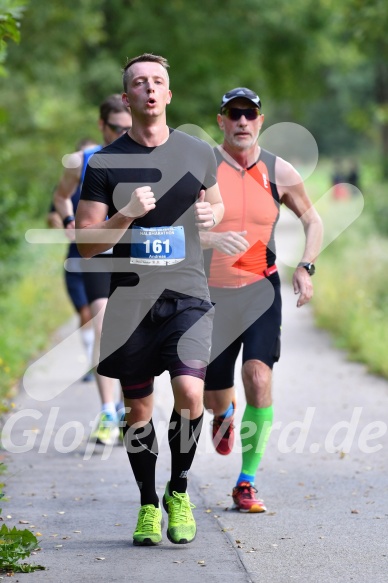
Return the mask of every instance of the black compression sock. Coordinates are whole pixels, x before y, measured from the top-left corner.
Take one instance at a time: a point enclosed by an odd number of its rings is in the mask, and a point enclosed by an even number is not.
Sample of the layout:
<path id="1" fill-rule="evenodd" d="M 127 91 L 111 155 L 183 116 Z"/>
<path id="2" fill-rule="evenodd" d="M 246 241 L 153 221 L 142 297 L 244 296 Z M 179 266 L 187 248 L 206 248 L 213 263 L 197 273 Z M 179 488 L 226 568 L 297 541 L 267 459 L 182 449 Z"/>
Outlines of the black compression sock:
<path id="1" fill-rule="evenodd" d="M 196 419 L 190 420 L 183 417 L 173 409 L 168 433 L 168 437 L 171 453 L 171 468 L 170 493 L 176 491 L 183 494 L 187 488 L 187 475 L 193 461 L 195 455 L 202 426 L 203 414 Z"/>
<path id="2" fill-rule="evenodd" d="M 158 453 L 158 447 L 156 435 L 152 420 L 142 428 L 135 429 L 132 427 L 124 426 L 124 443 L 127 450 L 127 454 L 133 471 L 134 476 L 139 488 L 141 497 L 141 505 L 150 504 L 158 506 L 159 502 L 155 487 L 155 470 Z"/>

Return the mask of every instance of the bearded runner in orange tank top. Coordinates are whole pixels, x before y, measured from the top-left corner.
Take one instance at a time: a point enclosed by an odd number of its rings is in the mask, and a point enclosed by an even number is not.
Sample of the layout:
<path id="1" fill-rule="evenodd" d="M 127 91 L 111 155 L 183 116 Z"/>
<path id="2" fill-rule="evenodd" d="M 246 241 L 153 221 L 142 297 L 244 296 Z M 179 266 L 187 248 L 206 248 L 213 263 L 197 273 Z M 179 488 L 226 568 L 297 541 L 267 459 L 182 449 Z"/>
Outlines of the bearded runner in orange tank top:
<path id="1" fill-rule="evenodd" d="M 223 144 L 216 151 L 218 165 L 217 178 L 225 208 L 223 221 L 211 231 L 200 235 L 208 271 L 209 292 L 215 307 L 211 355 L 205 381 L 205 406 L 213 412 L 212 435 L 216 451 L 223 455 L 229 454 L 233 448 L 235 399 L 234 380 L 235 363 L 242 346 L 242 374 L 246 403 L 241 425 L 242 465 L 232 495 L 235 507 L 242 512 L 257 513 L 265 511 L 264 503 L 257 495 L 255 477 L 268 440 L 273 418 L 272 397 L 272 369 L 280 354 L 281 304 L 280 281 L 276 266 L 275 229 L 279 216 L 279 205 L 283 203 L 296 214 L 303 224 L 306 237 L 304 252 L 293 276 L 294 293 L 299 294 L 297 306 L 301 306 L 311 299 L 313 292 L 311 278 L 314 268 L 313 263 L 319 252 L 322 239 L 322 227 L 320 219 L 306 193 L 301 177 L 288 162 L 260 148 L 257 141 L 264 120 L 259 96 L 250 89 L 240 87 L 230 91 L 223 96 L 217 121 L 224 135 Z"/>

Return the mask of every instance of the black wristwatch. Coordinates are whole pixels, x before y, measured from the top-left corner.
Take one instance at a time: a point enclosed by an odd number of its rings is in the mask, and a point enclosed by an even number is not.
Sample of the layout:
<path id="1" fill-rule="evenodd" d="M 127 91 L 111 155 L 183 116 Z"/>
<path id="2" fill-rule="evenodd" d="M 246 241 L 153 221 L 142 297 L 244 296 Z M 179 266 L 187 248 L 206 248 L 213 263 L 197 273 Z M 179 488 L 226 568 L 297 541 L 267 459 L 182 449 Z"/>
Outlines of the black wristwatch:
<path id="1" fill-rule="evenodd" d="M 308 273 L 310 276 L 314 275 L 315 271 L 315 265 L 312 263 L 305 262 L 301 262 L 296 266 L 305 268 Z"/>
<path id="2" fill-rule="evenodd" d="M 69 215 L 63 219 L 63 225 L 66 230 L 67 225 L 71 222 L 75 221 L 75 217 L 73 215 Z"/>

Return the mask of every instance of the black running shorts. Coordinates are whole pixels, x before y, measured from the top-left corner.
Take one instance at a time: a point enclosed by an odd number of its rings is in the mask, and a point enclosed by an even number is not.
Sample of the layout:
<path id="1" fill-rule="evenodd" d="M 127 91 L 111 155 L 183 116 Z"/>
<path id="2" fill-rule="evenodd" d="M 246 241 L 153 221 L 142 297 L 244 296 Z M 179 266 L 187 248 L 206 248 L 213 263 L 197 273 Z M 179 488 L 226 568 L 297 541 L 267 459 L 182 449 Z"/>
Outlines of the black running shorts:
<path id="1" fill-rule="evenodd" d="M 98 299 L 103 299 L 109 297 L 112 264 L 112 255 L 108 254 L 102 254 L 94 257 L 90 260 L 84 260 L 82 264 L 85 288 L 89 304 Z"/>
<path id="2" fill-rule="evenodd" d="M 126 388 L 125 396 L 131 398 L 130 389 L 134 387 L 133 398 L 144 396 L 139 390 L 143 384 L 148 386 L 148 395 L 150 391 L 148 381 L 166 370 L 173 376 L 180 374 L 188 374 L 204 378 L 204 368 L 209 361 L 212 323 L 214 311 L 212 305 L 209 301 L 183 295 L 177 298 L 162 297 L 156 300 L 129 298 L 128 289 L 122 287 L 116 289 L 109 299 L 104 319 L 101 344 L 100 363 L 97 370 L 102 375 L 119 379 L 122 386 Z M 202 369 L 202 374 L 196 374 L 194 369 Z"/>
<path id="3" fill-rule="evenodd" d="M 219 390 L 229 388 L 234 385 L 234 374 L 235 364 L 242 345 L 243 347 L 242 358 L 243 362 L 253 359 L 262 361 L 272 369 L 275 362 L 279 361 L 280 353 L 281 313 L 281 292 L 279 274 L 275 273 L 267 278 L 248 286 L 236 289 L 210 288 L 211 299 L 215 306 L 215 311 L 212 341 L 211 361 L 207 368 L 205 384 L 205 390 Z"/>
<path id="4" fill-rule="evenodd" d="M 84 280 L 82 272 L 70 272 L 66 270 L 64 271 L 65 278 L 66 288 L 73 305 L 78 312 L 84 307 L 89 304 L 86 294 Z"/>

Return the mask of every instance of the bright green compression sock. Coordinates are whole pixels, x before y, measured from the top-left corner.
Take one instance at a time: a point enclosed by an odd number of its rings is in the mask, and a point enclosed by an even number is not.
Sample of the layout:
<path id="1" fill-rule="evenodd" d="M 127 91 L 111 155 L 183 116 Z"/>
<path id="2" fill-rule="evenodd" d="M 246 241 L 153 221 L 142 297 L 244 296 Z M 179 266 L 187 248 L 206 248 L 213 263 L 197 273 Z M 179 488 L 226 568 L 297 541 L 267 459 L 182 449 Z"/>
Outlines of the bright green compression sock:
<path id="1" fill-rule="evenodd" d="M 266 447 L 269 437 L 273 420 L 273 406 L 262 408 L 257 408 L 247 404 L 243 415 L 240 432 L 242 447 L 242 467 L 240 475 L 237 481 L 237 484 L 243 481 L 249 481 L 254 485 L 255 476 Z"/>

